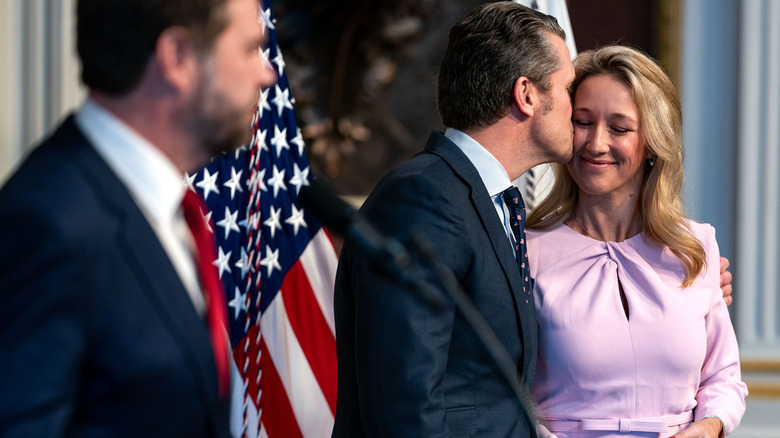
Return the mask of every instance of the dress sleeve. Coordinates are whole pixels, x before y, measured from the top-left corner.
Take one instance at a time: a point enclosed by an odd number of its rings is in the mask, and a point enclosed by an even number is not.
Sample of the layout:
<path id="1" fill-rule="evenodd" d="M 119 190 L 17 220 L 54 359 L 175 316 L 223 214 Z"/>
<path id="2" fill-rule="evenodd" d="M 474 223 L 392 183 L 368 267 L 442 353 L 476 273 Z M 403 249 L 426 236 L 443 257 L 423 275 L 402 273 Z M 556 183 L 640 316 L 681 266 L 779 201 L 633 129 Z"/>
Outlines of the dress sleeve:
<path id="1" fill-rule="evenodd" d="M 725 435 L 729 434 L 738 426 L 745 411 L 745 398 L 747 394 L 747 388 L 741 377 L 737 339 L 729 316 L 728 309 L 722 297 L 719 278 L 719 260 L 720 256 L 713 227 L 708 225 L 701 227 L 704 232 L 697 233 L 706 251 L 706 266 L 703 280 L 711 284 L 710 309 L 705 318 L 705 325 L 707 341 L 706 356 L 702 367 L 699 388 L 696 396 L 695 421 L 708 416 L 716 416 L 723 422 Z"/>

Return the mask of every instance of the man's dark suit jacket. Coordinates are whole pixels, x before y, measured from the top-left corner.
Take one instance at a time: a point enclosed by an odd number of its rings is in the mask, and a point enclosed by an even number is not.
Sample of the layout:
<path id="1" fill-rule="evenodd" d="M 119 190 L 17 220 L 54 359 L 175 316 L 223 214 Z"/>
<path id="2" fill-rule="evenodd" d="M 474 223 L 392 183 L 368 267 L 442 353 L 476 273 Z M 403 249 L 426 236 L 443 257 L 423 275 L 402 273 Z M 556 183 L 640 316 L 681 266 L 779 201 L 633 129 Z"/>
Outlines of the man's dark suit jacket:
<path id="1" fill-rule="evenodd" d="M 506 382 L 450 299 L 442 292 L 438 300 L 430 300 L 404 288 L 374 268 L 356 246 L 347 241 L 342 251 L 336 280 L 335 303 L 338 363 L 338 401 L 333 437 L 436 437 L 455 436 L 474 437 L 535 436 L 527 418 Z M 523 293 L 520 272 L 504 228 L 478 172 L 457 146 L 440 133 L 432 133 L 424 151 L 392 171 L 380 181 L 361 209 L 361 214 L 384 234 L 404 238 L 412 229 L 422 231 L 433 244 L 440 259 L 450 268 L 516 363 L 522 379 L 530 384 L 535 370 L 537 326 L 532 295 Z"/>
<path id="2" fill-rule="evenodd" d="M 200 318 L 157 237 L 126 189 L 69 117 L 29 158 L 0 191 L 0 432 L 1 437 L 229 437 L 227 402 L 219 402 L 216 370 L 205 321 Z"/>

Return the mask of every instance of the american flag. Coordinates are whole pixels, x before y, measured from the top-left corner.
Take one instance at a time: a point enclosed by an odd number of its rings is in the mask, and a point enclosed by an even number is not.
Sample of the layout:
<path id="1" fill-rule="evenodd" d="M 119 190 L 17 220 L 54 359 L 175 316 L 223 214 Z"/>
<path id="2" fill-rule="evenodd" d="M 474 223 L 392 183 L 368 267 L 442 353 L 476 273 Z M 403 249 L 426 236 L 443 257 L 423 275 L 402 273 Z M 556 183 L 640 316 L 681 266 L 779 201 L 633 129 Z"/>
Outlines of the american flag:
<path id="1" fill-rule="evenodd" d="M 185 176 L 188 187 L 203 197 L 208 205 L 218 246 L 217 267 L 227 295 L 229 332 L 234 360 L 231 429 L 235 437 L 307 437 L 330 436 L 336 407 L 336 350 L 333 308 L 333 288 L 337 259 L 333 244 L 320 222 L 301 208 L 297 199 L 298 192 L 312 177 L 300 130 L 297 125 L 284 62 L 278 46 L 274 21 L 269 2 L 260 3 L 260 20 L 264 24 L 268 39 L 267 48 L 261 51 L 264 58 L 279 74 L 278 84 L 263 91 L 259 99 L 252 124 L 253 138 L 249 145 L 215 160 L 196 174 Z"/>

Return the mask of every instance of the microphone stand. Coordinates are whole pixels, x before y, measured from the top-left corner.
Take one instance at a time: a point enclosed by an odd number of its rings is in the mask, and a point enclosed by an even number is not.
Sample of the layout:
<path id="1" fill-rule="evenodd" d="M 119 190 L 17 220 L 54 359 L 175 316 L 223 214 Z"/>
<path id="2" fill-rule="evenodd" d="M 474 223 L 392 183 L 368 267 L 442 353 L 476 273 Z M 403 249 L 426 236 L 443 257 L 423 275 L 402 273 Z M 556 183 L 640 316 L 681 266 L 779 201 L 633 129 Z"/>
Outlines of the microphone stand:
<path id="1" fill-rule="evenodd" d="M 415 259 L 403 244 L 396 239 L 384 236 L 362 218 L 357 211 L 316 180 L 312 180 L 310 186 L 303 187 L 299 196 L 301 203 L 315 213 L 328 227 L 352 240 L 368 257 L 371 261 L 402 284 L 414 290 L 434 303 L 440 298 L 440 292 L 424 280 L 426 271 L 414 263 Z M 541 424 L 537 405 L 527 385 L 517 377 L 516 365 L 480 312 L 463 290 L 450 268 L 439 260 L 429 239 L 419 231 L 413 230 L 409 239 L 409 245 L 421 258 L 422 266 L 432 272 L 440 284 L 451 298 L 494 362 L 514 393 L 519 403 L 533 425 Z"/>
<path id="2" fill-rule="evenodd" d="M 421 256 L 419 261 L 433 273 L 472 329 L 511 388 L 533 426 L 541 423 L 537 405 L 527 385 L 517 377 L 516 365 L 483 316 L 463 290 L 450 268 L 439 260 L 429 239 L 423 234 L 415 230 L 411 234 L 407 245 Z M 398 240 L 384 237 L 358 215 L 352 217 L 352 224 L 347 230 L 347 237 L 353 240 L 375 265 L 380 267 L 388 274 L 397 278 L 400 283 L 409 287 L 435 303 L 439 296 L 439 292 L 424 280 L 424 273 L 413 263 L 415 259 Z"/>
<path id="3" fill-rule="evenodd" d="M 507 381 L 532 424 L 536 425 L 541 423 L 537 405 L 527 385 L 517 377 L 515 364 L 483 316 L 463 290 L 450 268 L 437 258 L 432 244 L 426 236 L 416 230 L 411 233 L 409 244 L 422 256 L 422 260 L 433 272 L 479 339 L 503 376 Z M 420 284 L 418 288 L 425 288 L 426 284 Z"/>

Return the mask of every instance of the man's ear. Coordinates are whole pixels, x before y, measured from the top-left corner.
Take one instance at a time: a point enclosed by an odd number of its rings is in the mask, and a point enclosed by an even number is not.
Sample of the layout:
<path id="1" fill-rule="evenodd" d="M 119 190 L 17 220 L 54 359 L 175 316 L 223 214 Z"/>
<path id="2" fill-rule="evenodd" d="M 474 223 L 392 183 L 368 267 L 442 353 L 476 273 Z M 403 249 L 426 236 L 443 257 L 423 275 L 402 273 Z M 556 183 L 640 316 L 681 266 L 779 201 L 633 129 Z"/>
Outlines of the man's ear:
<path id="1" fill-rule="evenodd" d="M 164 30 L 159 37 L 155 48 L 154 57 L 157 63 L 161 79 L 180 92 L 186 93 L 194 87 L 197 81 L 197 55 L 189 31 L 182 27 L 171 27 Z"/>
<path id="2" fill-rule="evenodd" d="M 540 102 L 539 90 L 535 86 L 527 77 L 521 75 L 515 82 L 513 89 L 514 102 L 520 112 L 528 117 L 533 116 L 534 111 L 536 110 Z"/>

